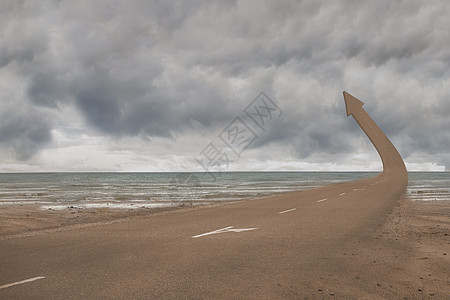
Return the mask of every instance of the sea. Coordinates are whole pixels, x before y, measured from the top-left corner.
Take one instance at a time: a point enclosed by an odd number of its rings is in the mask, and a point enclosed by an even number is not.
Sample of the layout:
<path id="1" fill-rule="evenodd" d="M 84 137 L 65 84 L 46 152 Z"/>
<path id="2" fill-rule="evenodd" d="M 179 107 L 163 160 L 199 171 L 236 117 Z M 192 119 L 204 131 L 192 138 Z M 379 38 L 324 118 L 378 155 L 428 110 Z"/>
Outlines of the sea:
<path id="1" fill-rule="evenodd" d="M 42 209 L 91 208 L 122 208 L 127 209 L 210 204 L 214 203 L 268 196 L 287 192 L 304 190 L 341 182 L 350 181 L 377 176 L 377 172 L 223 172 L 219 173 L 0 173 L 0 206 L 15 205 L 39 205 Z M 410 172 L 407 194 L 410 199 L 415 201 L 450 200 L 450 172 Z"/>

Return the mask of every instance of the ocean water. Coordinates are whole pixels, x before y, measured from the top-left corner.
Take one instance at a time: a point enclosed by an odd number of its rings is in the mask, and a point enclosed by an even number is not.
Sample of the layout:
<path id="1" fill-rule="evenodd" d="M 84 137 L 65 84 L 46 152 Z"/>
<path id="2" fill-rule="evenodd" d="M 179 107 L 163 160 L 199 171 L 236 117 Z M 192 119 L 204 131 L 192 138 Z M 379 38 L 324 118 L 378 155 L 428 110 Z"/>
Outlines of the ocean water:
<path id="1" fill-rule="evenodd" d="M 83 208 L 94 207 L 137 208 L 176 205 L 191 205 L 213 203 L 219 201 L 230 201 L 258 197 L 299 190 L 303 190 L 330 184 L 372 177 L 378 173 L 370 172 L 226 172 L 209 174 L 205 173 L 26 173 L 0 174 L 0 205 L 22 204 L 37 204 L 49 209 L 63 209 L 71 206 Z M 450 200 L 450 172 L 434 173 L 409 173 L 408 196 L 414 200 Z"/>
<path id="2" fill-rule="evenodd" d="M 432 201 L 435 200 L 450 200 L 450 172 L 408 172 L 409 180 L 407 191 L 408 197 L 412 200 Z"/>

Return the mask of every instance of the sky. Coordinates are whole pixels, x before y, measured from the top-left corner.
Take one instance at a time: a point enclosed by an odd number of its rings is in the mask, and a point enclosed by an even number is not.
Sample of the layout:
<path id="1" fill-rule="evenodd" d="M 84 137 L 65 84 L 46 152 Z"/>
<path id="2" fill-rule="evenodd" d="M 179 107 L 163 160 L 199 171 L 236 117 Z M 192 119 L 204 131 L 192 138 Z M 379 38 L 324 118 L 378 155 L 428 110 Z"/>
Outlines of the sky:
<path id="1" fill-rule="evenodd" d="M 112 171 L 381 171 L 381 161 L 375 149 L 351 116 L 347 118 L 342 94 L 345 90 L 365 103 L 364 108 L 396 146 L 410 171 L 450 171 L 450 1 L 260 1 L 118 1 L 108 0 L 86 1 L 23 1 L 7 0 L 0 2 L 0 172 Z"/>

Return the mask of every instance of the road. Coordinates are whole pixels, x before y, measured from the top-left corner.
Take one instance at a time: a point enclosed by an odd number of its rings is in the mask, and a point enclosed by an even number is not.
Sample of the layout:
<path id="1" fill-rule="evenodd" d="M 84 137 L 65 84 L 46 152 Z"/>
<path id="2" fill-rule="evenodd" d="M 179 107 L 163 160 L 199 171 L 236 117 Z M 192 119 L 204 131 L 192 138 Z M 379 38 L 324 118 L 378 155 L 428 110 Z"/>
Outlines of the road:
<path id="1" fill-rule="evenodd" d="M 76 229 L 65 229 L 28 237 L 7 239 L 0 242 L 0 299 L 24 299 L 173 298 L 292 298 L 322 292 L 315 290 L 315 282 L 325 279 L 338 285 L 342 278 L 353 274 L 360 268 L 341 258 L 343 252 L 354 253 L 358 248 L 358 244 L 370 239 L 384 222 L 404 190 L 407 180 L 406 168 L 396 149 L 362 107 L 362 102 L 344 92 L 348 114 L 353 116 L 377 149 L 383 162 L 383 172 L 374 178 L 332 185 L 320 188 L 260 199 L 231 203 L 219 206 L 180 210 L 167 213 Z M 364 294 L 364 286 L 352 286 L 349 294 Z"/>

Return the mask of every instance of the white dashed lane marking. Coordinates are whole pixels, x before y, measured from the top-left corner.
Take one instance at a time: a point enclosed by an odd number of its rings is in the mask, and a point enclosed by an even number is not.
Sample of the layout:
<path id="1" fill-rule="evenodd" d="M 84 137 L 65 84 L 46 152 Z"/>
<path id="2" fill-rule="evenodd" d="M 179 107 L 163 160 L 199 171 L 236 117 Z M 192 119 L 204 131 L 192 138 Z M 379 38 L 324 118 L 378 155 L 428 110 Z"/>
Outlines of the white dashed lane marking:
<path id="1" fill-rule="evenodd" d="M 284 211 L 279 212 L 279 214 L 283 214 L 289 212 L 294 211 L 297 209 L 295 208 L 291 208 L 293 209 L 289 209 Z"/>
<path id="2" fill-rule="evenodd" d="M 341 196 L 342 196 L 346 194 L 345 192 L 340 194 L 338 195 Z"/>
<path id="3" fill-rule="evenodd" d="M 317 201 L 318 203 L 328 200 L 326 198 L 322 199 Z"/>
<path id="4" fill-rule="evenodd" d="M 32 282 L 38 280 L 46 278 L 43 276 L 39 276 L 37 277 L 36 277 L 20 281 L 11 283 L 4 285 L 0 286 L 0 289 L 4 289 L 9 287 L 26 283 Z"/>
<path id="5" fill-rule="evenodd" d="M 352 190 L 355 191 L 361 191 L 366 190 L 364 188 L 360 189 L 356 188 Z"/>

